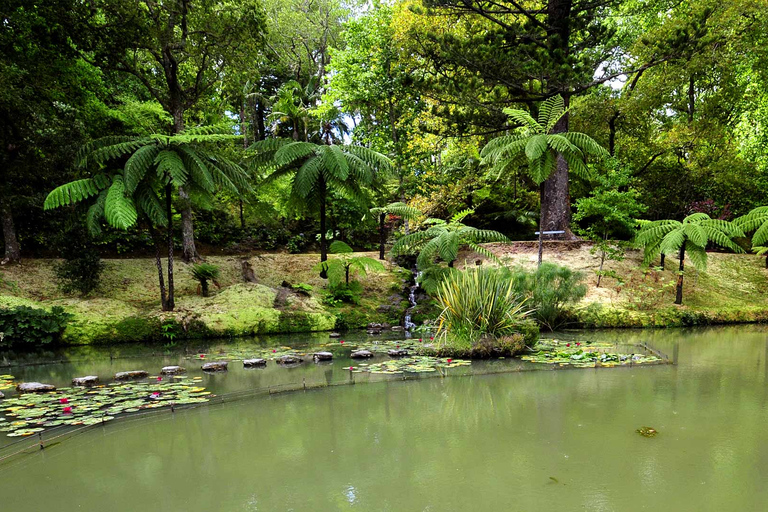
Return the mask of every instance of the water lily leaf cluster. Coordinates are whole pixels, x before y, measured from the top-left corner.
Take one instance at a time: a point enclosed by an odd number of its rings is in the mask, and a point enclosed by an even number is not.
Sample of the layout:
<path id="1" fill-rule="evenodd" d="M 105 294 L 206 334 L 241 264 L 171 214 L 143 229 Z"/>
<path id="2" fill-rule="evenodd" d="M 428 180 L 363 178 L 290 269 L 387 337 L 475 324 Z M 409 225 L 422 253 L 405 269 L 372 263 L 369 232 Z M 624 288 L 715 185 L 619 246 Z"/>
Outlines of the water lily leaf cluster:
<path id="1" fill-rule="evenodd" d="M 222 350 L 212 353 L 200 353 L 196 355 L 188 356 L 188 359 L 194 359 L 202 361 L 211 360 L 222 360 L 233 361 L 259 358 L 269 360 L 273 360 L 285 355 L 302 356 L 306 355 L 306 352 L 299 351 L 287 346 L 280 346 L 278 347 L 261 348 L 245 347 L 232 347 L 226 350 Z"/>
<path id="2" fill-rule="evenodd" d="M 350 367 L 354 373 L 391 374 L 398 374 L 407 372 L 414 373 L 422 373 L 433 372 L 440 368 L 453 368 L 461 366 L 469 366 L 472 361 L 466 360 L 444 358 L 440 358 L 428 356 L 418 356 L 393 359 L 376 363 L 362 363 L 356 367 Z"/>
<path id="3" fill-rule="evenodd" d="M 23 394 L 4 400 L 1 411 L 5 417 L 0 417 L 0 432 L 6 432 L 9 437 L 27 436 L 51 428 L 65 425 L 70 426 L 93 425 L 112 420 L 119 414 L 134 413 L 143 410 L 165 407 L 207 402 L 211 394 L 202 387 L 196 386 L 195 380 L 187 383 L 180 380 L 173 382 L 152 382 L 118 383 L 88 388 L 62 388 L 53 392 L 37 394 L 33 393 Z"/>
<path id="4" fill-rule="evenodd" d="M 367 350 L 371 352 L 386 354 L 390 350 L 406 350 L 412 352 L 418 352 L 424 345 L 422 341 L 415 339 L 399 340 L 377 340 L 364 342 L 356 345 L 355 350 Z"/>
<path id="5" fill-rule="evenodd" d="M 609 367 L 627 365 L 650 364 L 661 363 L 662 359 L 654 355 L 649 355 L 638 353 L 626 353 L 612 352 L 617 348 L 614 344 L 598 342 L 562 342 L 555 340 L 541 340 L 536 347 L 536 351 L 530 354 L 523 355 L 521 359 L 535 363 L 554 364 L 561 366 L 568 366 L 584 368 L 593 368 L 597 366 Z"/>
<path id="6" fill-rule="evenodd" d="M 0 375 L 0 391 L 4 390 L 11 389 L 15 386 L 14 380 L 14 376 L 10 375 Z"/>

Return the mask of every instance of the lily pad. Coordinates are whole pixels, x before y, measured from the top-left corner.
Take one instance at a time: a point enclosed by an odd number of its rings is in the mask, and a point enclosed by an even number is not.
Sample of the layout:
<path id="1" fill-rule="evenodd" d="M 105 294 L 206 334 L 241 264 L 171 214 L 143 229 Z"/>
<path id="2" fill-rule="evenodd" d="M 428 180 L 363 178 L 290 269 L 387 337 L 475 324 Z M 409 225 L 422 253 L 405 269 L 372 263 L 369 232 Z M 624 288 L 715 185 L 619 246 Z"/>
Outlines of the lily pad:
<path id="1" fill-rule="evenodd" d="M 536 351 L 530 354 L 523 355 L 521 359 L 532 362 L 537 363 L 580 368 L 609 367 L 627 365 L 656 364 L 664 361 L 655 355 L 650 355 L 634 353 L 623 353 L 613 352 L 617 349 L 615 344 L 600 342 L 566 342 L 555 340 L 541 340 L 536 347 Z M 643 347 L 638 347 L 638 351 L 644 351 Z"/>
<path id="2" fill-rule="evenodd" d="M 396 359 L 375 363 L 362 363 L 356 367 L 350 367 L 354 373 L 360 373 L 365 372 L 375 374 L 398 374 L 407 372 L 412 373 L 422 373 L 433 372 L 440 368 L 451 368 L 470 365 L 472 361 L 426 356 L 415 356 Z"/>

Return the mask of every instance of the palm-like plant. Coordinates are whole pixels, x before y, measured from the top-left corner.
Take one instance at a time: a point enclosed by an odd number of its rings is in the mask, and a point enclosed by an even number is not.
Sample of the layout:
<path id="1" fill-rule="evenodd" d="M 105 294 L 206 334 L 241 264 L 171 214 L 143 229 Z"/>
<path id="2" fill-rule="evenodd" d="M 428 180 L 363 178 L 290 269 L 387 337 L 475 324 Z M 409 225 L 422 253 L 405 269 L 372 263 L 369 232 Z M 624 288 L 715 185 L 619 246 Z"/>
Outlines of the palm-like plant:
<path id="1" fill-rule="evenodd" d="M 194 264 L 191 270 L 192 277 L 200 283 L 200 294 L 204 297 L 209 297 L 209 281 L 213 282 L 216 286 L 220 288 L 218 281 L 220 274 L 220 269 L 218 266 L 207 263 Z"/>
<path id="2" fill-rule="evenodd" d="M 644 260 L 647 265 L 661 254 L 673 255 L 677 254 L 679 258 L 679 271 L 677 284 L 675 304 L 682 304 L 682 296 L 685 254 L 688 254 L 694 267 L 702 271 L 706 269 L 707 259 L 706 246 L 711 242 L 739 253 L 744 252 L 742 248 L 732 241 L 733 237 L 744 236 L 743 232 L 740 227 L 733 223 L 724 220 L 714 219 L 704 213 L 694 213 L 684 218 L 682 222 L 675 220 L 660 220 L 652 222 L 643 223 L 635 241 L 644 248 Z"/>
<path id="3" fill-rule="evenodd" d="M 366 256 L 354 256 L 353 248 L 341 241 L 335 241 L 329 246 L 330 253 L 337 256 L 326 261 L 322 262 L 315 266 L 315 270 L 323 271 L 327 273 L 329 282 L 332 286 L 337 286 L 343 282 L 348 287 L 350 283 L 350 276 L 352 272 L 356 272 L 365 277 L 369 271 L 385 271 L 384 265 L 377 260 Z"/>
<path id="4" fill-rule="evenodd" d="M 497 262 L 497 256 L 478 244 L 485 242 L 501 242 L 508 241 L 507 237 L 500 233 L 492 230 L 482 230 L 463 224 L 463 220 L 475 211 L 468 209 L 455 214 L 449 221 L 438 219 L 428 219 L 424 222 L 430 225 L 426 230 L 417 232 L 404 236 L 395 243 L 392 249 L 393 255 L 410 254 L 418 252 L 417 267 L 424 269 L 431 265 L 438 257 L 452 267 L 462 246 L 468 246 L 477 252 Z"/>
<path id="5" fill-rule="evenodd" d="M 528 172 L 536 184 L 541 185 L 553 172 L 560 156 L 568 165 L 570 170 L 580 177 L 590 177 L 590 171 L 586 163 L 588 156 L 603 157 L 608 155 L 607 151 L 586 134 L 578 132 L 569 132 L 553 133 L 557 123 L 567 113 L 562 96 L 558 95 L 546 100 L 541 104 L 538 115 L 538 119 L 534 119 L 527 111 L 516 109 L 504 109 L 504 113 L 520 126 L 514 133 L 493 139 L 481 151 L 482 163 L 489 166 L 499 177 L 510 172 L 527 163 Z M 556 226 L 542 226 L 541 224 L 546 217 L 545 212 L 546 203 L 542 201 L 540 232 L 545 228 L 552 228 Z"/>
<path id="6" fill-rule="evenodd" d="M 87 214 L 88 229 L 96 236 L 100 233 L 102 219 L 113 227 L 126 230 L 140 222 L 149 226 L 156 245 L 156 257 L 163 310 L 174 310 L 172 198 L 175 191 L 182 187 L 189 191 L 192 201 L 207 202 L 217 189 L 224 189 L 238 197 L 250 189 L 247 173 L 238 165 L 208 148 L 209 144 L 230 140 L 237 137 L 216 132 L 217 128 L 201 127 L 172 136 L 158 135 L 139 137 L 105 137 L 85 145 L 78 154 L 76 164 L 81 167 L 98 166 L 102 171 L 88 178 L 73 181 L 54 189 L 47 197 L 44 204 L 45 210 L 78 203 L 96 197 Z M 168 284 L 167 297 L 160 256 L 158 228 L 166 228 L 168 251 Z M 123 169 L 107 171 L 103 168 L 112 160 L 124 161 Z"/>
<path id="7" fill-rule="evenodd" d="M 255 143 L 251 148 L 254 153 L 253 160 L 254 165 L 272 170 L 267 179 L 271 180 L 288 175 L 292 175 L 292 198 L 307 207 L 315 207 L 319 209 L 321 262 L 327 260 L 326 227 L 326 210 L 329 193 L 334 191 L 360 204 L 364 204 L 366 200 L 364 191 L 365 187 L 375 186 L 382 174 L 391 172 L 392 163 L 386 156 L 365 147 L 353 145 L 336 145 L 318 144 L 287 139 L 267 139 Z"/>
<path id="8" fill-rule="evenodd" d="M 768 244 L 768 206 L 763 206 L 752 209 L 749 213 L 735 219 L 733 223 L 746 233 L 753 232 L 752 241 L 753 251 L 759 256 L 766 256 L 765 267 L 768 268 L 768 249 L 765 244 Z"/>
<path id="9" fill-rule="evenodd" d="M 406 220 L 416 220 L 422 215 L 421 211 L 402 202 L 395 202 L 384 206 L 371 208 L 370 213 L 378 217 L 380 242 L 379 253 L 379 260 L 385 260 L 385 247 L 387 236 L 387 231 L 385 223 L 387 215 L 394 215 Z"/>

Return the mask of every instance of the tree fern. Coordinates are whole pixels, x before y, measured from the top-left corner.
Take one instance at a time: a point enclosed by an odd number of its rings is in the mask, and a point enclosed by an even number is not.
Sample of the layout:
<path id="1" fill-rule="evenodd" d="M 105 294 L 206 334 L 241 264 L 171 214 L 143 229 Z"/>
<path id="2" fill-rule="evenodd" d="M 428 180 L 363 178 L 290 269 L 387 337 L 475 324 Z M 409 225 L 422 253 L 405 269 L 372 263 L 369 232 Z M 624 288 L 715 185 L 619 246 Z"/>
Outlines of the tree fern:
<path id="1" fill-rule="evenodd" d="M 682 304 L 683 275 L 685 254 L 688 254 L 695 268 L 705 271 L 707 263 L 706 246 L 711 242 L 736 252 L 744 252 L 740 246 L 733 242 L 732 238 L 745 235 L 737 224 L 718 219 L 711 219 L 706 213 L 695 213 L 688 216 L 681 222 L 674 220 L 663 220 L 641 223 L 641 228 L 636 238 L 636 243 L 644 248 L 644 260 L 647 265 L 660 254 L 669 255 L 678 255 L 680 263 L 675 304 Z"/>
<path id="2" fill-rule="evenodd" d="M 104 215 L 108 223 L 117 228 L 125 230 L 134 225 L 137 219 L 137 214 L 135 206 L 132 199 L 126 196 L 126 191 L 123 180 L 122 175 L 116 175 L 106 195 L 104 206 Z"/>

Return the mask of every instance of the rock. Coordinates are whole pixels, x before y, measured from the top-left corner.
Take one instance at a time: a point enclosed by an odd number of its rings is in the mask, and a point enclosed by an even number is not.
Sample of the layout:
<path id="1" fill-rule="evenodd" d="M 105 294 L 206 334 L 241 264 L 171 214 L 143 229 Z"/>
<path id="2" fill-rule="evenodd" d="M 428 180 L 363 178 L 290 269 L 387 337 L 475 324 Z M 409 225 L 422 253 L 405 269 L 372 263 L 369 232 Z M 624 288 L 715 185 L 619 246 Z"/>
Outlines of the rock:
<path id="1" fill-rule="evenodd" d="M 330 338 L 339 338 L 341 336 L 340 333 L 335 332 L 331 332 L 329 335 Z"/>
<path id="2" fill-rule="evenodd" d="M 137 370 L 133 371 L 129 371 L 119 372 L 114 375 L 114 380 L 127 380 L 144 378 L 148 377 L 148 371 L 142 371 Z"/>
<path id="3" fill-rule="evenodd" d="M 381 305 L 377 307 L 376 311 L 379 313 L 385 314 L 389 313 L 392 309 L 393 307 L 390 305 Z"/>
<path id="4" fill-rule="evenodd" d="M 367 350 L 358 350 L 351 353 L 350 357 L 354 359 L 360 359 L 371 358 L 375 355 L 373 353 Z"/>
<path id="5" fill-rule="evenodd" d="M 391 324 L 385 322 L 381 324 L 381 329 L 389 329 L 391 328 Z"/>
<path id="6" fill-rule="evenodd" d="M 403 331 L 404 329 L 404 327 L 399 325 L 394 325 L 396 326 L 392 326 L 391 329 L 393 331 Z"/>
<path id="7" fill-rule="evenodd" d="M 250 283 L 256 283 L 257 281 L 253 267 L 247 259 L 242 259 L 241 264 L 242 276 L 244 281 Z"/>
<path id="8" fill-rule="evenodd" d="M 175 366 L 166 366 L 162 368 L 160 373 L 164 375 L 175 375 L 181 373 L 185 373 L 186 369 L 183 367 L 173 365 Z"/>
<path id="9" fill-rule="evenodd" d="M 276 359 L 276 363 L 280 365 L 292 365 L 302 363 L 303 359 L 298 356 L 286 354 L 286 355 L 281 356 Z"/>
<path id="10" fill-rule="evenodd" d="M 369 335 L 377 335 L 381 334 L 381 330 L 368 330 L 367 333 Z"/>
<path id="11" fill-rule="evenodd" d="M 313 354 L 313 358 L 314 362 L 324 361 L 328 361 L 332 360 L 333 356 L 334 355 L 330 352 L 318 352 Z"/>
<path id="12" fill-rule="evenodd" d="M 99 380 L 98 376 L 92 376 L 78 377 L 72 379 L 72 386 L 92 386 L 98 384 Z"/>
<path id="13" fill-rule="evenodd" d="M 0 399 L 6 398 L 5 397 L 5 396 L 1 391 L 0 393 Z"/>
<path id="14" fill-rule="evenodd" d="M 249 359 L 243 360 L 243 366 L 248 368 L 259 367 L 265 367 L 267 363 L 266 359 L 256 358 L 254 359 Z"/>
<path id="15" fill-rule="evenodd" d="M 220 361 L 216 362 L 212 362 L 206 363 L 201 366 L 201 370 L 209 372 L 226 371 L 228 370 L 228 362 L 224 361 Z"/>
<path id="16" fill-rule="evenodd" d="M 24 393 L 27 392 L 44 392 L 55 391 L 56 387 L 50 384 L 46 384 L 35 382 L 24 382 L 26 383 L 21 383 L 16 387 L 17 391 Z"/>
<path id="17" fill-rule="evenodd" d="M 367 324 L 367 328 L 371 330 L 379 330 L 382 328 L 382 324 L 380 323 L 372 323 L 374 322 Z"/>
<path id="18" fill-rule="evenodd" d="M 403 349 L 392 349 L 388 351 L 388 355 L 391 357 L 404 357 L 408 355 L 408 351 Z"/>

